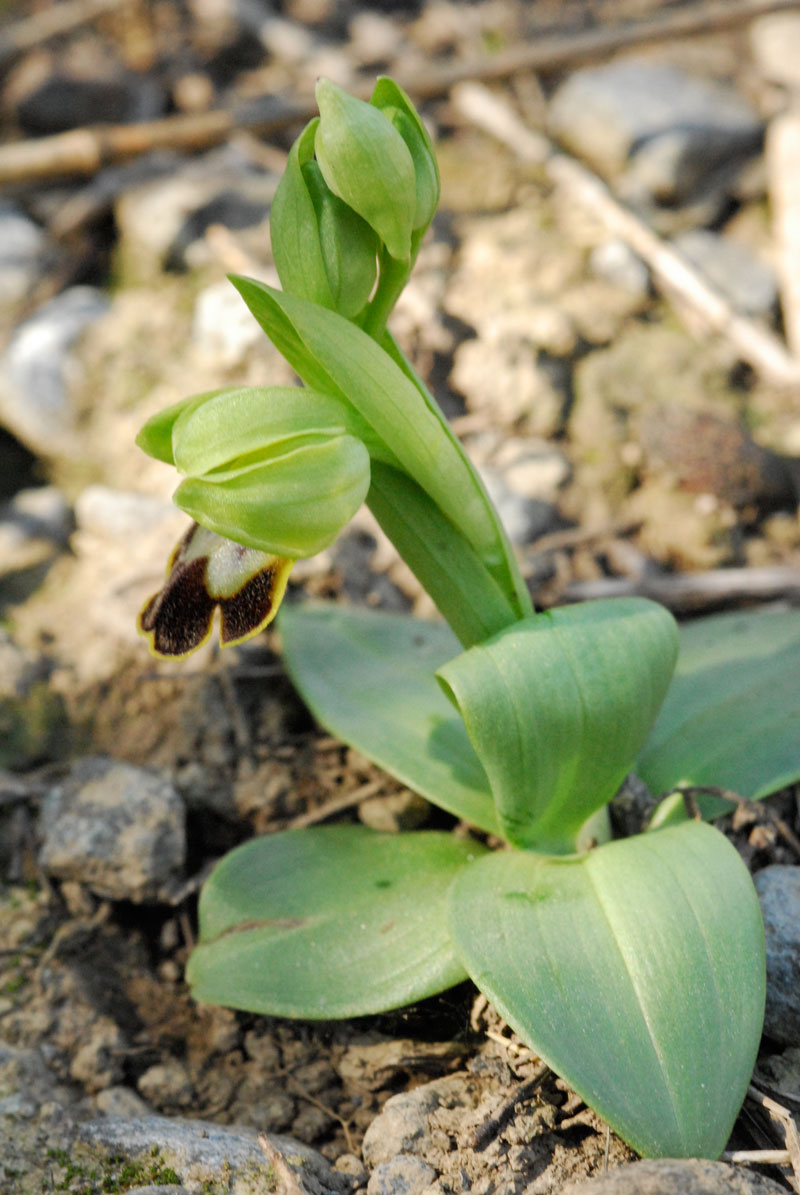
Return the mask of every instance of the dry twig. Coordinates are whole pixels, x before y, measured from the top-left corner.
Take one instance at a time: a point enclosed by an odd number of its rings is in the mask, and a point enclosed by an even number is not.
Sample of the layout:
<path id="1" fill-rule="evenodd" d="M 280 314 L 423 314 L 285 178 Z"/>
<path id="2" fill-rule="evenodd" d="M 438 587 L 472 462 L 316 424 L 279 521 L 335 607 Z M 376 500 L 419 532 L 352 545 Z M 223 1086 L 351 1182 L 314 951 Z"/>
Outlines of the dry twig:
<path id="1" fill-rule="evenodd" d="M 644 576 L 640 578 L 605 578 L 575 582 L 566 587 L 561 597 L 564 601 L 575 602 L 599 598 L 637 595 L 651 598 L 677 613 L 697 612 L 743 601 L 773 601 L 777 599 L 800 599 L 800 569 L 787 566 L 768 566 L 761 568 L 724 568 L 688 574 L 670 574 Z"/>
<path id="2" fill-rule="evenodd" d="M 786 1149 L 793 1174 L 793 1180 L 792 1184 L 796 1190 L 800 1190 L 800 1133 L 794 1118 L 790 1110 L 759 1090 L 755 1085 L 751 1084 L 748 1090 L 748 1098 L 763 1108 L 769 1115 L 771 1121 L 782 1132 Z"/>
<path id="3" fill-rule="evenodd" d="M 468 80 L 498 81 L 523 71 L 534 71 L 540 74 L 552 74 L 569 66 L 606 57 L 616 51 L 636 45 L 699 35 L 744 24 L 766 13 L 797 7 L 797 0 L 738 0 L 735 4 L 723 0 L 717 3 L 694 4 L 675 10 L 658 13 L 645 20 L 622 23 L 609 23 L 597 28 L 568 33 L 537 37 L 535 41 L 487 56 L 450 63 L 417 75 L 405 75 L 401 81 L 414 99 L 440 97 L 458 83 Z"/>

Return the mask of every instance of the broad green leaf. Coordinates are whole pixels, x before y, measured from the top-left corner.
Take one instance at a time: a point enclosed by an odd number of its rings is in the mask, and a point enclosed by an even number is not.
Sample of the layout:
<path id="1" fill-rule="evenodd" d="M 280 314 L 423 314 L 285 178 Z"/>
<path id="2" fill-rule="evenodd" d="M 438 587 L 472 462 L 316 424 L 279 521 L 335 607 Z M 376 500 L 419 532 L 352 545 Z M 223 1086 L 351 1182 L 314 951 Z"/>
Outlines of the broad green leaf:
<path id="1" fill-rule="evenodd" d="M 315 137 L 316 156 L 327 184 L 334 193 L 365 220 L 377 233 L 394 259 L 408 260 L 411 249 L 410 238 L 416 207 L 416 185 L 413 159 L 401 135 L 377 108 L 350 95 L 330 80 L 321 79 L 315 88 L 320 117 Z"/>
<path id="2" fill-rule="evenodd" d="M 522 620 L 446 664 L 438 674 L 462 714 L 474 749 L 487 771 L 503 835 L 514 844 L 559 854 L 574 851 L 578 830 L 588 817 L 612 798 L 632 764 L 653 723 L 672 674 L 677 648 L 677 629 L 666 609 L 646 600 L 633 598 L 593 602 L 557 609 Z"/>
<path id="3" fill-rule="evenodd" d="M 800 779 L 800 610 L 777 612 L 741 612 L 713 616 L 685 624 L 680 631 L 680 653 L 675 675 L 656 723 L 635 768 L 654 792 L 663 792 L 679 784 L 720 786 L 751 798 L 763 796 Z M 708 814 L 722 811 L 718 803 Z"/>
<path id="4" fill-rule="evenodd" d="M 584 856 L 558 860 L 518 851 L 493 854 L 461 872 L 449 894 L 452 932 L 470 975 L 515 1031 L 639 1152 L 647 1156 L 720 1156 L 747 1089 L 761 1035 L 765 989 L 764 938 L 758 901 L 748 872 L 732 845 L 709 825 L 695 822 L 605 845 Z"/>
<path id="5" fill-rule="evenodd" d="M 450 939 L 446 911 L 446 891 L 459 870 L 486 850 L 479 844 L 436 831 L 382 835 L 356 825 L 290 831 L 256 839 L 230 852 L 217 866 L 202 890 L 199 912 L 199 944 L 189 960 L 187 979 L 197 1000 L 266 1014 L 314 1019 L 340 1018 L 378 1012 L 424 998 L 463 980 L 466 976 Z"/>
<path id="6" fill-rule="evenodd" d="M 305 603 L 283 609 L 280 618 L 284 659 L 291 678 L 319 722 L 340 739 L 353 746 L 411 788 L 449 812 L 488 832 L 497 832 L 498 827 L 487 779 L 468 738 L 462 721 L 433 678 L 436 669 L 461 649 L 448 627 L 389 613 Z"/>
<path id="7" fill-rule="evenodd" d="M 407 475 L 375 461 L 372 468 L 368 505 L 387 534 L 465 647 L 482 641 L 516 620 L 516 611 L 477 553 L 422 489 Z"/>

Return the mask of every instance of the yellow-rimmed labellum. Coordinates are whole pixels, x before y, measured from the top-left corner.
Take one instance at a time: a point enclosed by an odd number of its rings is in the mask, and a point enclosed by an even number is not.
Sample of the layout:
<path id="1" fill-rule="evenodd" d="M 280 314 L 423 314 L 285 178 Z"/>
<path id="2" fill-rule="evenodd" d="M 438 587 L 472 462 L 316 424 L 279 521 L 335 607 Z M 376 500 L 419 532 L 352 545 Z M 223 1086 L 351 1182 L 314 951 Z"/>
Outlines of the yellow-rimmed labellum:
<path id="1" fill-rule="evenodd" d="M 172 554 L 164 587 L 146 603 L 138 618 L 138 629 L 148 640 L 151 652 L 158 657 L 183 658 L 207 642 L 212 634 L 215 611 L 220 610 L 220 643 L 229 647 L 248 639 L 266 627 L 276 615 L 284 595 L 293 560 L 243 546 L 193 523 Z"/>

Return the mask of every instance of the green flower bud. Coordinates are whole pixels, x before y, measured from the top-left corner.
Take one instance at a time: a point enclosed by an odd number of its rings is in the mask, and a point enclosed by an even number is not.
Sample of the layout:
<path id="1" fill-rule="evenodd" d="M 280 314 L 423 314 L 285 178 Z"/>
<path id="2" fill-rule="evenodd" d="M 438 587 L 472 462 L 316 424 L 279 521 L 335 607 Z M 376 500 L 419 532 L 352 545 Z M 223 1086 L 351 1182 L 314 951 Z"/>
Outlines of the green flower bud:
<path id="1" fill-rule="evenodd" d="M 433 143 L 422 121 L 406 93 L 391 78 L 381 77 L 377 82 L 369 102 L 381 111 L 399 132 L 409 150 L 414 164 L 416 191 L 416 204 L 413 225 L 414 231 L 427 228 L 435 215 L 440 197 L 440 178 Z"/>
<path id="2" fill-rule="evenodd" d="M 248 547 L 271 554 L 294 559 L 313 555 L 331 544 L 363 503 L 370 485 L 370 456 L 363 442 L 348 434 L 323 435 L 313 434 L 286 440 L 279 451 L 248 465 L 185 478 L 174 494 L 174 502 L 203 526 Z"/>
<path id="3" fill-rule="evenodd" d="M 336 311 L 347 318 L 357 315 L 366 304 L 375 282 L 378 241 L 376 233 L 357 213 L 329 189 L 313 156 L 315 135 L 319 122 L 318 118 L 309 124 L 291 149 L 286 169 L 275 194 L 270 213 L 270 229 L 274 260 L 283 290 Z"/>
<path id="4" fill-rule="evenodd" d="M 331 191 L 356 212 L 375 230 L 391 257 L 401 261 L 409 260 L 411 253 L 411 238 L 417 206 L 417 189 L 414 160 L 402 136 L 387 117 L 373 105 L 352 97 L 330 80 L 323 79 L 317 84 L 316 95 L 320 113 L 320 122 L 315 135 L 316 157 L 324 179 Z"/>

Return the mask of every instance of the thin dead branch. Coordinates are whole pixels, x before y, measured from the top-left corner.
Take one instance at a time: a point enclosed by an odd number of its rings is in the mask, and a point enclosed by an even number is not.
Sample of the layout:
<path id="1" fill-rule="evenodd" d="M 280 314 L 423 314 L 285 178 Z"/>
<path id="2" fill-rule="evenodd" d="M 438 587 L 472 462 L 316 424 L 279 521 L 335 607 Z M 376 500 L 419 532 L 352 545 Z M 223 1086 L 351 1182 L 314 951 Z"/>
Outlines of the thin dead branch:
<path id="1" fill-rule="evenodd" d="M 757 822 L 769 822 L 779 835 L 800 860 L 800 840 L 788 824 L 769 806 L 760 801 L 753 800 L 731 790 L 716 786 L 691 785 L 687 786 L 676 786 L 663 796 L 669 796 L 675 793 L 680 794 L 687 803 L 687 811 L 694 817 L 698 807 L 695 799 L 697 795 L 710 795 L 730 802 L 753 815 Z M 692 803 L 691 809 L 688 802 Z"/>
<path id="2" fill-rule="evenodd" d="M 543 1063 L 535 1069 L 533 1075 L 520 1084 L 494 1115 L 488 1118 L 475 1130 L 473 1146 L 477 1151 L 484 1151 L 512 1119 L 517 1105 L 531 1098 L 536 1092 L 542 1082 L 550 1072 L 550 1067 Z"/>
<path id="3" fill-rule="evenodd" d="M 69 33 L 120 6 L 123 0 L 62 0 L 45 9 L 39 9 L 35 14 L 6 25 L 0 32 L 0 68 L 4 68 L 16 57 L 56 37 Z"/>
<path id="4" fill-rule="evenodd" d="M 560 598 L 567 602 L 575 602 L 598 598 L 639 595 L 652 598 L 676 613 L 691 613 L 745 601 L 773 601 L 779 599 L 800 599 L 800 569 L 787 566 L 769 566 L 761 568 L 726 568 L 688 574 L 645 576 L 638 578 L 605 578 L 575 582 L 567 586 Z"/>
<path id="5" fill-rule="evenodd" d="M 547 137 L 529 129 L 507 103 L 478 83 L 462 83 L 453 90 L 453 103 L 464 117 L 509 147 L 521 160 L 542 166 L 550 180 L 601 220 L 610 234 L 625 241 L 649 267 L 656 282 L 667 295 L 675 294 L 701 318 L 710 331 L 725 338 L 741 358 L 767 381 L 784 386 L 800 384 L 800 362 L 791 355 L 782 341 L 765 326 L 736 312 L 728 301 L 697 272 L 687 259 L 657 235 L 644 221 L 622 205 L 599 178 L 575 159 L 557 150 Z"/>
<path id="6" fill-rule="evenodd" d="M 743 1149 L 723 1152 L 720 1160 L 727 1163 L 749 1165 L 773 1165 L 784 1166 L 789 1165 L 790 1158 L 787 1150 L 747 1150 Z"/>
<path id="7" fill-rule="evenodd" d="M 636 45 L 705 34 L 746 23 L 764 14 L 797 7 L 797 0 L 740 0 L 735 4 L 723 0 L 719 3 L 697 4 L 675 11 L 662 13 L 645 20 L 604 26 L 583 31 L 539 37 L 535 41 L 486 57 L 447 64 L 424 74 L 403 76 L 402 83 L 415 99 L 435 98 L 444 94 L 455 85 L 466 80 L 498 81 L 523 71 L 534 71 L 542 75 L 551 74 L 570 66 L 606 57 L 614 52 Z"/>
<path id="8" fill-rule="evenodd" d="M 748 1098 L 763 1108 L 768 1114 L 773 1124 L 783 1134 L 785 1146 L 788 1153 L 793 1175 L 793 1180 L 792 1184 L 796 1190 L 800 1190 L 800 1133 L 793 1115 L 790 1110 L 758 1089 L 755 1085 L 751 1084 L 748 1090 Z"/>
<path id="9" fill-rule="evenodd" d="M 323 822 L 336 815 L 358 805 L 363 801 L 378 795 L 385 786 L 387 780 L 383 777 L 376 780 L 365 783 L 355 790 L 296 817 L 290 823 L 288 828 L 294 829 L 306 827 Z"/>
<path id="10" fill-rule="evenodd" d="M 89 176 L 108 165 L 126 161 L 148 152 L 166 149 L 184 151 L 207 149 L 222 142 L 235 131 L 243 129 L 269 136 L 297 122 L 308 120 L 316 110 L 310 100 L 305 104 L 292 104 L 277 97 L 267 96 L 227 109 L 219 109 L 204 113 L 172 116 L 153 121 L 119 125 L 101 125 L 76 129 L 50 136 L 16 142 L 0 147 L 0 185 L 27 183 L 63 176 Z"/>
<path id="11" fill-rule="evenodd" d="M 289 1165 L 280 1151 L 274 1147 L 266 1134 L 262 1133 L 258 1135 L 258 1144 L 268 1161 L 275 1177 L 278 1192 L 282 1195 L 309 1195 L 309 1189 L 300 1180 L 296 1171 Z"/>

